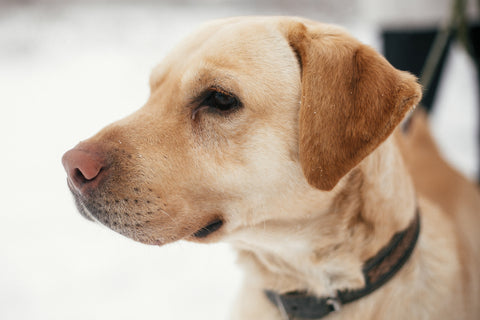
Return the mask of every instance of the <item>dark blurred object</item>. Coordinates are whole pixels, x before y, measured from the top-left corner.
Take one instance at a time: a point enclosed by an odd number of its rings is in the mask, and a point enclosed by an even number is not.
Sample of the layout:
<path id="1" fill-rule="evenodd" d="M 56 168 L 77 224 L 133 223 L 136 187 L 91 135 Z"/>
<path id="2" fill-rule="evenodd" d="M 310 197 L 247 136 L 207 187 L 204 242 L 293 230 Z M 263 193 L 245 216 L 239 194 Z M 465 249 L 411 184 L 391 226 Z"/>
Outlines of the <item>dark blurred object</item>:
<path id="1" fill-rule="evenodd" d="M 427 29 L 391 30 L 384 30 L 383 34 L 385 55 L 390 62 L 399 69 L 407 70 L 418 76 L 425 90 L 422 105 L 429 111 L 431 111 L 435 94 L 442 72 L 445 62 L 445 60 L 453 39 L 458 40 L 475 63 L 478 76 L 480 63 L 478 51 L 480 38 L 478 33 L 479 23 L 469 23 L 467 8 L 467 0 L 452 0 L 449 19 L 445 25 L 440 28 Z M 480 22 L 480 15 L 476 20 Z M 478 2 L 480 7 L 480 0 Z"/>
<path id="2" fill-rule="evenodd" d="M 383 30 L 382 35 L 384 46 L 384 53 L 386 57 L 392 65 L 401 70 L 405 70 L 410 72 L 421 78 L 428 60 L 432 57 L 431 52 L 440 30 L 436 29 L 410 30 L 406 31 L 394 30 Z M 458 30 L 454 30 L 446 37 L 445 44 L 438 53 L 438 61 L 434 63 L 428 83 L 424 88 L 424 94 L 421 104 L 428 112 L 431 112 L 439 82 L 442 75 L 447 55 L 453 41 L 458 39 Z M 475 65 L 477 76 L 477 97 L 480 92 L 480 23 L 469 24 L 466 34 L 467 38 L 467 45 L 466 50 L 472 59 Z M 477 140 L 480 141 L 480 109 L 477 124 Z M 480 182 L 480 168 L 478 171 L 477 181 Z"/>
<path id="3" fill-rule="evenodd" d="M 477 72 L 477 84 L 478 88 L 477 93 L 477 99 L 480 100 L 480 29 L 480 23 L 476 24 L 476 25 L 469 29 L 469 37 L 471 41 L 470 53 L 474 59 L 475 64 Z M 477 124 L 478 125 L 477 134 L 477 138 L 480 142 L 480 120 Z M 477 175 L 477 182 L 480 182 L 480 169 Z M 480 111 L 478 111 L 479 114 L 479 120 L 480 119 Z M 480 102 L 479 100 L 479 106 Z"/>
<path id="4" fill-rule="evenodd" d="M 409 29 L 384 30 L 382 34 L 385 55 L 392 65 L 399 69 L 409 71 L 416 75 L 420 78 L 420 82 L 424 87 L 424 94 L 421 104 L 427 111 L 431 113 L 438 84 L 443 72 L 446 58 L 453 41 L 458 41 L 469 55 L 474 63 L 477 74 L 477 95 L 480 91 L 480 17 L 474 22 L 469 22 L 467 15 L 467 0 L 452 0 L 450 19 L 446 25 L 441 28 L 425 29 Z M 480 142 L 480 117 L 477 126 L 477 138 Z M 479 169 L 477 181 L 480 181 L 480 171 Z"/>
<path id="5" fill-rule="evenodd" d="M 390 63 L 398 69 L 408 71 L 420 78 L 433 44 L 439 32 L 439 29 L 424 29 L 422 30 L 383 30 L 382 35 L 384 46 L 384 52 L 385 56 Z M 438 85 L 440 77 L 441 77 L 447 54 L 452 38 L 450 35 L 447 41 L 447 45 L 442 50 L 439 62 L 433 73 L 433 76 L 429 88 L 425 88 L 422 104 L 429 112 L 431 110 Z"/>
<path id="6" fill-rule="evenodd" d="M 410 72 L 421 78 L 423 72 L 435 40 L 437 39 L 440 29 L 433 29 L 410 30 L 384 30 L 382 33 L 385 57 L 389 60 L 392 65 L 401 70 L 405 70 Z M 422 101 L 422 106 L 429 112 L 431 111 L 439 81 L 442 75 L 447 55 L 452 42 L 456 37 L 457 31 L 448 35 L 445 45 L 439 54 L 440 58 L 433 71 L 431 80 L 428 85 L 424 88 L 424 95 Z M 478 83 L 480 83 L 480 23 L 469 24 L 467 36 L 469 47 L 468 52 L 475 64 L 477 72 Z"/>
<path id="7" fill-rule="evenodd" d="M 474 57 L 474 61 L 476 65 L 477 71 L 477 76 L 479 87 L 479 93 L 480 91 L 480 23 L 475 24 L 477 25 L 472 26 L 469 30 L 469 36 L 471 40 L 471 47 L 472 51 L 471 53 Z"/>

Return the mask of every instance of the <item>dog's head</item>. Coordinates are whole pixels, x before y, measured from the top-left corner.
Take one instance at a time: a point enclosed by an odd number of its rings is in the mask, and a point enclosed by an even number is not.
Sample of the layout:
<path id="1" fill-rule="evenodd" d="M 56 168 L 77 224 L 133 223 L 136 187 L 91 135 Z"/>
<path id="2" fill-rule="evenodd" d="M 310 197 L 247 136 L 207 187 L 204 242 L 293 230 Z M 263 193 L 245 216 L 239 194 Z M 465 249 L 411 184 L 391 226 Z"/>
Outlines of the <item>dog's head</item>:
<path id="1" fill-rule="evenodd" d="M 184 41 L 153 72 L 150 79 L 151 96 L 142 108 L 130 116 L 112 124 L 66 153 L 63 162 L 68 174 L 68 182 L 80 212 L 122 234 L 144 243 L 162 244 L 181 239 L 200 241 L 218 240 L 269 220 L 308 215 L 321 207 L 312 208 L 311 201 L 322 201 L 327 205 L 336 186 L 343 177 L 390 135 L 396 126 L 421 97 L 420 89 L 413 76 L 395 69 L 372 49 L 360 43 L 339 28 L 305 20 L 285 18 L 236 18 L 210 23 Z"/>

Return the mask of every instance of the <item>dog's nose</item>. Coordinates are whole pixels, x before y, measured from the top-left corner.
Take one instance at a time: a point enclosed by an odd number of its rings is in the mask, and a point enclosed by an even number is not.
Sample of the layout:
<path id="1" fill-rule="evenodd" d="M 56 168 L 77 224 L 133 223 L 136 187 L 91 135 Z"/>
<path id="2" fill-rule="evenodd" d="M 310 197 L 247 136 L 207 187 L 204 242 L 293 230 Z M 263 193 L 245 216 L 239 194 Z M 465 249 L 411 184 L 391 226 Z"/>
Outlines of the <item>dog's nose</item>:
<path id="1" fill-rule="evenodd" d="M 69 184 L 82 194 L 89 190 L 95 189 L 99 184 L 106 167 L 105 155 L 98 148 L 77 146 L 64 154 L 62 158 L 62 163 L 67 173 Z"/>

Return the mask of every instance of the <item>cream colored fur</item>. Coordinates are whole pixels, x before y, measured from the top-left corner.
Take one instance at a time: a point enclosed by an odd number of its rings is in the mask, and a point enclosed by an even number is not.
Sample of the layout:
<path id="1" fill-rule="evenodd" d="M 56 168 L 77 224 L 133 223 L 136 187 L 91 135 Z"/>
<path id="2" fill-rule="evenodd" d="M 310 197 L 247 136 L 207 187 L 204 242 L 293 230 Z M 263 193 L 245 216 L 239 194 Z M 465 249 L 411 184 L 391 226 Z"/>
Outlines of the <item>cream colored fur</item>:
<path id="1" fill-rule="evenodd" d="M 392 280 L 375 292 L 331 315 L 326 319 L 433 319 L 480 319 L 479 268 L 480 201 L 475 187 L 463 178 L 445 182 L 444 192 L 463 190 L 464 197 L 460 203 L 451 203 L 451 213 L 438 201 L 444 194 L 425 196 L 425 186 L 420 187 L 416 176 L 443 175 L 444 171 L 416 172 L 415 158 L 426 145 L 412 146 L 412 141 L 420 138 L 391 133 L 402 118 L 420 99 L 420 90 L 412 76 L 395 70 L 371 49 L 359 43 L 340 28 L 297 18 L 266 17 L 219 20 L 206 25 L 179 45 L 153 72 L 150 79 L 151 95 L 145 106 L 131 116 L 109 126 L 80 146 L 95 145 L 109 153 L 116 164 L 109 173 L 113 183 L 106 183 L 93 200 L 102 205 L 106 213 L 115 212 L 102 222 L 118 232 L 142 242 L 159 245 L 182 239 L 201 242 L 228 241 L 239 251 L 239 261 L 245 270 L 245 284 L 232 311 L 232 320 L 281 320 L 279 312 L 265 297 L 263 289 L 272 289 L 277 291 L 306 290 L 319 296 L 333 295 L 336 290 L 361 288 L 364 284 L 361 270 L 364 262 L 386 245 L 395 233 L 406 228 L 413 218 L 418 204 L 421 215 L 421 232 L 417 247 L 408 263 Z M 342 123 L 346 118 L 345 103 L 334 103 L 341 97 L 348 101 L 353 93 L 363 97 L 353 100 L 354 108 L 367 108 L 354 117 L 361 117 L 346 127 L 359 142 L 352 143 L 354 161 L 337 162 L 335 166 L 321 167 L 317 173 L 328 175 L 328 183 L 309 174 L 318 168 L 313 152 L 299 137 L 299 132 L 321 142 L 317 147 L 330 146 L 329 154 L 337 154 L 337 134 L 324 141 L 325 136 L 312 131 L 320 126 L 325 133 L 335 130 L 343 134 L 337 123 L 316 117 L 317 110 Z M 212 114 L 202 110 L 193 113 L 192 101 L 207 88 L 219 87 L 240 97 L 242 109 L 227 115 Z M 224 221 L 223 228 L 203 239 L 195 238 L 194 233 L 216 217 Z M 377 119 L 377 112 L 369 111 L 370 102 L 378 98 L 379 109 L 392 102 L 392 111 L 386 110 L 386 120 Z M 444 161 L 427 153 L 423 159 L 433 166 Z M 311 58 L 310 41 L 325 58 Z M 352 86 L 352 93 L 339 86 L 327 87 L 336 82 Z M 303 123 L 311 118 L 318 122 L 310 129 Z M 379 129 L 372 134 L 369 129 L 377 120 Z M 327 106 L 313 105 L 327 100 L 333 102 Z M 369 65 L 380 71 L 371 75 Z M 116 204 L 115 200 L 124 198 L 130 200 Z M 425 144 L 436 152 L 432 141 Z M 363 114 L 372 115 L 372 119 L 363 119 Z M 388 77 L 381 83 L 375 82 L 382 77 Z M 306 88 L 308 80 L 315 84 Z"/>

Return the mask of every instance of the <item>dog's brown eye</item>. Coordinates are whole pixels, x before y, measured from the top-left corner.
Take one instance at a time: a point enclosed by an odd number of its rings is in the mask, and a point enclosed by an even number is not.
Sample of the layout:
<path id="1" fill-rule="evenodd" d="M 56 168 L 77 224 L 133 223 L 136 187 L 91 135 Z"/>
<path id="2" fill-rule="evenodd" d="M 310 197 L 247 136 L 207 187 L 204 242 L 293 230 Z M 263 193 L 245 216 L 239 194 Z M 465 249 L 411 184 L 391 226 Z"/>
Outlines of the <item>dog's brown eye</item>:
<path id="1" fill-rule="evenodd" d="M 218 88 L 211 88 L 205 92 L 198 99 L 194 99 L 198 102 L 194 104 L 198 105 L 192 112 L 192 119 L 195 120 L 198 114 L 202 111 L 208 113 L 218 114 L 223 115 L 227 115 L 243 106 L 238 98 L 234 95 L 222 90 Z M 201 101 L 200 103 L 197 101 Z"/>
<path id="2" fill-rule="evenodd" d="M 225 93 L 218 91 L 213 91 L 204 101 L 201 105 L 206 106 L 223 112 L 232 110 L 240 106 L 239 100 L 235 96 Z"/>

